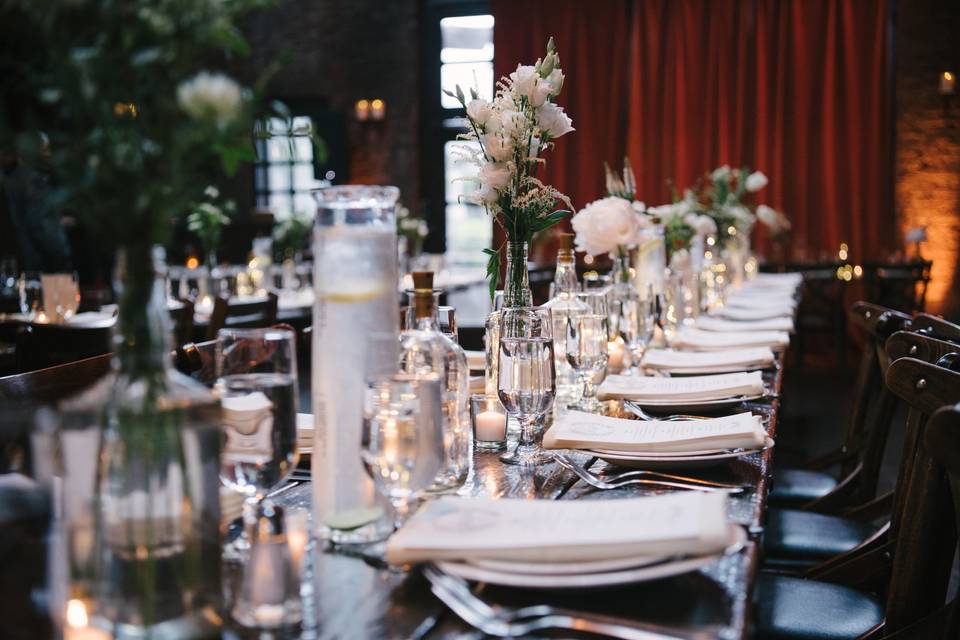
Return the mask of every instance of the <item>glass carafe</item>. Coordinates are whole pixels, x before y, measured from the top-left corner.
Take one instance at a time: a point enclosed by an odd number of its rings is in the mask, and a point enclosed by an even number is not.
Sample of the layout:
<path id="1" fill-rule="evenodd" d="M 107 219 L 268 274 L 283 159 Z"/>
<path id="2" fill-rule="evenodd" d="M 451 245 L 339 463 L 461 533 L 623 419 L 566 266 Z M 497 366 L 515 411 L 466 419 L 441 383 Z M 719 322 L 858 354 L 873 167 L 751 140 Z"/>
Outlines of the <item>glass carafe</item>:
<path id="1" fill-rule="evenodd" d="M 400 344 L 401 367 L 407 374 L 439 376 L 443 387 L 443 432 L 445 459 L 443 466 L 429 492 L 440 493 L 458 490 L 464 483 L 468 475 L 472 456 L 472 435 L 469 413 L 469 366 L 464 350 L 441 332 L 437 319 L 439 293 L 433 290 L 433 272 L 413 272 L 414 288 L 410 299 L 411 328 L 401 333 Z"/>
<path id="2" fill-rule="evenodd" d="M 392 528 L 385 500 L 379 496 L 361 462 L 360 448 L 365 382 L 364 363 L 368 361 L 368 335 L 389 333 L 399 335 L 397 304 L 397 247 L 395 209 L 400 190 L 395 187 L 365 186 L 337 186 L 314 191 L 317 207 L 313 241 L 315 301 L 313 319 L 312 400 L 315 425 L 314 449 L 311 462 L 314 498 L 314 522 L 322 536 L 341 544 L 372 542 L 387 536 Z"/>
<path id="3" fill-rule="evenodd" d="M 561 233 L 552 297 L 544 306 L 552 311 L 557 404 L 561 407 L 577 401 L 581 386 L 573 369 L 567 360 L 566 339 L 569 323 L 590 310 L 576 296 L 579 286 L 576 270 L 575 254 L 573 247 L 573 234 Z"/>

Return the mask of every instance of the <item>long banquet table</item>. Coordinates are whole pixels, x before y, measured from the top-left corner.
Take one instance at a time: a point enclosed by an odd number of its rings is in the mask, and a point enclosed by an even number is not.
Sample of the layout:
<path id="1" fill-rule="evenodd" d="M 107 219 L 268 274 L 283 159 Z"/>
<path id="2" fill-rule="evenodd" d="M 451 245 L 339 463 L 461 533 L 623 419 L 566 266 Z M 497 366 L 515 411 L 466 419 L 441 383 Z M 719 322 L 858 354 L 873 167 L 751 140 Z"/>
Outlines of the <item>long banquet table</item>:
<path id="1" fill-rule="evenodd" d="M 728 519 L 746 528 L 750 538 L 742 550 L 693 573 L 624 587 L 566 591 L 526 591 L 482 585 L 477 593 L 489 601 L 514 606 L 545 603 L 660 626 L 682 633 L 695 631 L 723 639 L 746 638 L 750 635 L 751 597 L 758 569 L 758 544 L 762 529 L 773 454 L 774 447 L 708 470 L 692 470 L 684 473 L 721 481 L 744 483 L 750 488 L 729 498 Z M 434 639 L 484 636 L 470 628 L 433 596 L 426 581 L 416 569 L 408 572 L 384 566 L 375 554 L 357 555 L 315 547 L 305 570 L 303 638 L 419 638 Z M 556 464 L 547 465 L 532 473 L 499 463 L 497 454 L 477 452 L 474 457 L 474 468 L 459 495 L 558 500 L 589 499 L 615 499 L 653 493 L 636 485 L 605 491 L 596 491 Z M 770 393 L 764 401 L 746 403 L 736 410 L 748 409 L 763 417 L 768 435 L 775 438 L 780 405 L 784 355 L 780 353 L 774 368 L 764 372 L 764 382 Z M 311 489 L 309 482 L 302 482 L 279 493 L 274 500 L 291 508 L 310 509 Z M 596 470 L 601 471 L 607 463 L 577 452 L 572 457 Z"/>

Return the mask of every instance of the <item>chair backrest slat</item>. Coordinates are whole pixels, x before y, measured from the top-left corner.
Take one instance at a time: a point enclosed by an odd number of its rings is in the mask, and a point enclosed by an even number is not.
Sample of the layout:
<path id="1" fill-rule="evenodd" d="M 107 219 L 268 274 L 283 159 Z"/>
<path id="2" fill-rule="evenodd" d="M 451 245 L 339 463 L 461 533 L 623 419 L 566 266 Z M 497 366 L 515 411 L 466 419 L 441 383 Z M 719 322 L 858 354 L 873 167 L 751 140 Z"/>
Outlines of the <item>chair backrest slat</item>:
<path id="1" fill-rule="evenodd" d="M 223 328 L 235 327 L 240 328 L 265 327 L 277 323 L 277 295 L 271 292 L 260 298 L 245 300 L 228 299 L 220 297 L 215 298 L 213 311 L 210 317 L 207 338 L 211 340 L 215 339 L 218 331 Z"/>

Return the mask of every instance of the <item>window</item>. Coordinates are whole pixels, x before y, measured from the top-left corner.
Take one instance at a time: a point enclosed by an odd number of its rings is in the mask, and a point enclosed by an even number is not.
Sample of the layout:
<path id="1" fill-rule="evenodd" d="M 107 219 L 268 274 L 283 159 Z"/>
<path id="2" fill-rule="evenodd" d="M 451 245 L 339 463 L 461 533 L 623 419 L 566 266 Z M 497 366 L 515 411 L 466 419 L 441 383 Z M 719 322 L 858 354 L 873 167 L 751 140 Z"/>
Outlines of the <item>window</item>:
<path id="1" fill-rule="evenodd" d="M 472 87 L 483 98 L 490 100 L 494 95 L 493 42 L 494 17 L 489 14 L 489 5 L 483 2 L 449 2 L 436 7 L 425 18 L 431 22 L 427 27 L 428 59 L 433 61 L 426 71 L 431 81 L 425 83 L 425 101 L 423 190 L 431 216 L 431 236 L 426 247 L 432 251 L 445 251 L 449 262 L 460 264 L 481 264 L 486 261 L 482 250 L 492 244 L 492 222 L 482 207 L 467 202 L 462 198 L 476 190 L 476 184 L 464 179 L 476 176 L 476 167 L 459 159 L 462 153 L 457 150 L 468 143 L 457 139 L 458 135 L 467 131 L 467 123 L 458 100 L 443 93 L 444 89 L 453 91 L 458 84 L 467 94 Z"/>
<path id="2" fill-rule="evenodd" d="M 267 124 L 268 136 L 258 136 L 256 142 L 258 159 L 255 164 L 254 183 L 256 205 L 270 210 L 277 219 L 287 219 L 294 213 L 301 215 L 310 215 L 315 206 L 309 191 L 321 185 L 315 178 L 314 165 L 314 150 L 311 134 L 313 127 L 312 118 L 305 116 L 295 116 L 288 122 L 280 118 L 271 118 Z"/>

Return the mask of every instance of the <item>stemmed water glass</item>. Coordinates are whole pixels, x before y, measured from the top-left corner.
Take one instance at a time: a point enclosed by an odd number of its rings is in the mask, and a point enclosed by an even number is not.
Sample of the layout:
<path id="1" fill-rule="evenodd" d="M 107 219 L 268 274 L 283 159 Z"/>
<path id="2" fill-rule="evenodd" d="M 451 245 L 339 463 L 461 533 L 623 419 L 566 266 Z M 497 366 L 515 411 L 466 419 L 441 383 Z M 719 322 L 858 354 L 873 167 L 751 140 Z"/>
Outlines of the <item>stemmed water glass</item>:
<path id="1" fill-rule="evenodd" d="M 298 401 L 295 332 L 282 328 L 263 328 L 259 329 L 223 329 L 218 332 L 216 351 L 217 381 L 215 387 L 221 399 L 226 440 L 221 461 L 221 482 L 245 496 L 245 522 L 251 522 L 255 518 L 256 506 L 270 490 L 282 483 L 298 464 L 296 416 Z M 241 538 L 235 545 L 237 552 L 246 548 L 246 541 Z"/>
<path id="2" fill-rule="evenodd" d="M 514 450 L 499 456 L 502 462 L 524 466 L 533 466 L 553 460 L 546 455 L 541 446 L 543 419 L 552 408 L 556 393 L 552 314 L 549 308 L 506 308 L 500 311 L 500 346 L 497 376 L 497 389 L 500 400 L 507 412 L 516 418 L 520 426 L 520 437 Z"/>
<path id="3" fill-rule="evenodd" d="M 647 285 L 644 295 L 632 295 L 620 298 L 619 327 L 619 334 L 627 348 L 630 360 L 630 366 L 623 371 L 623 375 L 632 375 L 639 366 L 645 349 L 653 337 L 656 320 L 656 301 L 651 285 Z"/>
<path id="4" fill-rule="evenodd" d="M 394 527 L 398 529 L 409 516 L 411 501 L 418 499 L 433 483 L 444 465 L 445 455 L 442 416 L 442 389 L 439 377 L 429 377 L 395 373 L 390 375 L 382 375 L 368 381 L 366 386 L 361 437 L 361 459 L 377 490 L 389 500 L 394 510 Z"/>
<path id="5" fill-rule="evenodd" d="M 567 325 L 566 348 L 568 361 L 576 373 L 583 388 L 583 392 L 580 400 L 574 407 L 586 411 L 594 411 L 600 406 L 596 396 L 596 384 L 601 381 L 605 373 L 609 357 L 608 342 L 610 336 L 609 327 L 608 302 L 605 290 L 586 290 L 576 293 L 577 299 L 584 304 L 587 311 L 569 319 Z"/>

